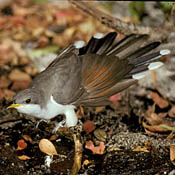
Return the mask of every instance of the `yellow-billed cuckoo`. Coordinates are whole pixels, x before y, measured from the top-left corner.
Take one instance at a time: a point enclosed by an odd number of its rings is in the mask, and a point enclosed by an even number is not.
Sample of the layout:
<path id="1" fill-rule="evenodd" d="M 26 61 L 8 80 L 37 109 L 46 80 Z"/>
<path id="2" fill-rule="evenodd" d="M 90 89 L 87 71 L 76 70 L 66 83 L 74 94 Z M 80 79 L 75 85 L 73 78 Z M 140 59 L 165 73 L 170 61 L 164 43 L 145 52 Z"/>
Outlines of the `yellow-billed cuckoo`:
<path id="1" fill-rule="evenodd" d="M 156 69 L 161 66 L 162 62 L 152 62 L 171 52 L 168 50 L 162 50 L 148 54 L 151 50 L 159 46 L 160 42 L 153 42 L 144 46 L 143 45 L 148 36 L 149 35 L 141 35 L 133 34 L 126 37 L 115 44 L 113 43 L 117 35 L 117 32 L 112 32 L 104 36 L 101 34 L 97 34 L 92 37 L 86 46 L 80 47 L 75 44 L 73 44 L 60 52 L 55 60 L 43 71 L 36 76 L 31 83 L 28 88 L 18 93 L 14 98 L 14 104 L 13 104 L 7 108 L 15 108 L 20 112 L 42 119 L 49 120 L 60 114 L 64 114 L 66 118 L 66 126 L 69 127 L 77 125 L 77 118 L 74 110 L 77 105 L 94 106 L 110 105 L 109 97 L 127 88 L 135 83 L 145 75 L 144 71 Z"/>

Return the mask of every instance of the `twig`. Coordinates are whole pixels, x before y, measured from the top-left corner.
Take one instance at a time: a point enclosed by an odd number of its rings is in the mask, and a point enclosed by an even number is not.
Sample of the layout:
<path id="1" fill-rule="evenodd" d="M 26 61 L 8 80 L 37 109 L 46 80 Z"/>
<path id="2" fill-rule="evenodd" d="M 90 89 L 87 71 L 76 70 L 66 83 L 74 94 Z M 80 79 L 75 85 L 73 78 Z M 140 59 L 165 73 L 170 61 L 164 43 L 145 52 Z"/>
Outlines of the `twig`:
<path id="1" fill-rule="evenodd" d="M 74 141 L 75 145 L 75 150 L 74 159 L 74 163 L 72 169 L 72 175 L 74 175 L 78 174 L 78 170 L 79 171 L 81 167 L 82 153 L 83 147 L 81 142 L 79 141 L 81 140 L 79 135 L 77 134 L 73 134 Z"/>
<path id="2" fill-rule="evenodd" d="M 135 24 L 128 22 L 124 22 L 118 18 L 113 17 L 105 13 L 98 9 L 92 4 L 89 2 L 73 0 L 69 0 L 72 4 L 81 10 L 85 13 L 92 16 L 98 20 L 105 25 L 111 28 L 122 34 L 127 35 L 134 33 L 141 34 L 149 34 L 151 40 L 155 40 L 159 39 L 163 40 L 164 39 L 168 36 L 169 32 L 163 29 L 157 28 L 152 28 L 149 26 L 144 26 L 139 24 Z"/>

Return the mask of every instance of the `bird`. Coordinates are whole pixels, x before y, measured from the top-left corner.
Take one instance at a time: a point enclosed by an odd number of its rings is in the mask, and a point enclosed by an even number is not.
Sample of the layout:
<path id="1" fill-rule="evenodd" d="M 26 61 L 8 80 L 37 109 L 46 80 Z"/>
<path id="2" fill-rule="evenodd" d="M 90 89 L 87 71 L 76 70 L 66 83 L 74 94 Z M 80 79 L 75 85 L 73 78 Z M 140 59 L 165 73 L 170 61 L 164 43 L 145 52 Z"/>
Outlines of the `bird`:
<path id="1" fill-rule="evenodd" d="M 44 120 L 49 120 L 61 114 L 65 115 L 65 119 L 64 123 L 66 127 L 73 127 L 77 125 L 78 120 L 75 111 L 76 107 L 80 105 L 92 107 L 109 105 L 111 104 L 110 97 L 126 89 L 144 77 L 146 71 L 153 70 L 163 65 L 163 63 L 158 60 L 163 56 L 170 54 L 170 50 L 166 49 L 153 52 L 153 50 L 161 44 L 159 41 L 149 42 L 146 42 L 150 36 L 146 34 L 131 34 L 116 42 L 115 41 L 118 34 L 117 32 L 110 32 L 105 35 L 101 33 L 98 33 L 91 37 L 91 38 L 87 44 L 81 41 L 71 44 L 67 47 L 59 52 L 54 61 L 50 63 L 47 68 L 35 76 L 28 88 L 17 93 L 14 97 L 13 103 L 7 108 L 16 108 L 18 112 L 26 114 Z M 56 129 L 60 128 L 60 123 L 57 123 Z"/>

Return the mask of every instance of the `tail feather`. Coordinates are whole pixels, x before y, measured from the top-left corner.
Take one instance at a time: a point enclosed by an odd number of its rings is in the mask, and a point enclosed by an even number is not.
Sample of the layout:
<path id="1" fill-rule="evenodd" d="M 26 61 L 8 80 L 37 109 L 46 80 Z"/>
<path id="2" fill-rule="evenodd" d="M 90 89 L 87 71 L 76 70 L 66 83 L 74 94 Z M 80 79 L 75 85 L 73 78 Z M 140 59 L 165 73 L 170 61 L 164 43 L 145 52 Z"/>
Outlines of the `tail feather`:
<path id="1" fill-rule="evenodd" d="M 154 49 L 160 45 L 160 42 L 155 42 L 145 45 L 145 41 L 148 37 L 148 35 L 139 35 L 133 34 L 126 37 L 120 41 L 116 44 L 112 45 L 117 35 L 115 32 L 111 32 L 101 39 L 101 35 L 98 35 L 98 37 L 92 37 L 86 46 L 79 49 L 79 53 L 82 64 L 82 85 L 86 92 L 76 101 L 77 105 L 78 103 L 85 104 L 90 106 L 94 105 L 94 106 L 106 104 L 109 97 L 127 88 L 133 84 L 137 82 L 137 80 L 145 76 L 145 71 L 155 69 L 161 66 L 163 64 L 160 62 L 154 62 L 154 64 L 151 62 L 158 60 L 163 56 L 169 54 L 169 50 L 162 50 L 155 52 L 149 53 Z"/>
<path id="2" fill-rule="evenodd" d="M 114 41 L 117 35 L 117 33 L 116 32 L 112 32 L 108 34 L 105 37 L 101 38 L 95 38 L 95 36 L 93 36 L 85 47 L 79 49 L 79 55 L 83 55 L 85 54 L 92 53 L 103 54 L 107 49 L 108 51 L 108 49 Z"/>
<path id="3" fill-rule="evenodd" d="M 133 34 L 135 35 L 131 35 L 125 38 L 115 45 L 108 51 L 107 50 L 107 55 L 115 55 L 119 57 L 121 59 L 125 58 L 126 57 L 138 49 L 148 37 L 148 35 L 137 35 Z"/>
<path id="4" fill-rule="evenodd" d="M 157 48 L 160 44 L 160 42 L 154 42 L 152 43 L 151 43 L 143 47 L 142 47 L 135 52 L 131 53 L 127 58 L 132 63 L 133 58 L 135 61 L 136 59 L 141 60 L 139 57 L 142 56 L 155 48 Z"/>

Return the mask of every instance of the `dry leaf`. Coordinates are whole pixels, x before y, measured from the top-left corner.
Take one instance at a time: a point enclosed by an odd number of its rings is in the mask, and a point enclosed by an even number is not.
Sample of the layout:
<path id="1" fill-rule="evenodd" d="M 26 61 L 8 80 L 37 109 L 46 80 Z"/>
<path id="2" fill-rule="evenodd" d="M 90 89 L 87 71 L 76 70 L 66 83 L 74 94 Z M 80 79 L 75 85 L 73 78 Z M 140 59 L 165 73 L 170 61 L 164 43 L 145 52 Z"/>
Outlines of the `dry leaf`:
<path id="1" fill-rule="evenodd" d="M 56 152 L 55 146 L 51 143 L 53 142 L 51 142 L 47 139 L 41 139 L 39 143 L 39 147 L 41 151 L 48 155 L 58 155 L 57 150 Z"/>
<path id="2" fill-rule="evenodd" d="M 29 160 L 31 158 L 26 155 L 21 155 L 23 156 L 19 156 L 17 157 L 21 160 Z"/>
<path id="3" fill-rule="evenodd" d="M 83 130 L 88 134 L 94 130 L 94 122 L 90 120 L 87 120 L 83 125 Z"/>
<path id="4" fill-rule="evenodd" d="M 106 132 L 102 129 L 96 129 L 94 132 L 94 136 L 99 140 L 105 142 L 107 137 L 107 136 Z"/>
<path id="5" fill-rule="evenodd" d="M 85 147 L 85 148 L 90 150 L 94 153 L 92 154 L 100 154 L 100 155 L 104 154 L 105 146 L 104 142 L 100 142 L 99 146 L 94 146 L 93 142 L 90 140 L 91 141 L 87 141 Z"/>
<path id="6" fill-rule="evenodd" d="M 168 111 L 168 115 L 173 118 L 175 118 L 175 106 L 172 106 L 170 110 Z"/>
<path id="7" fill-rule="evenodd" d="M 7 88 L 10 84 L 11 83 L 9 79 L 5 76 L 1 76 L 0 79 L 0 88 Z"/>
<path id="8" fill-rule="evenodd" d="M 162 119 L 163 118 L 159 117 L 159 115 L 155 113 L 150 113 L 152 114 L 147 114 L 145 117 L 145 118 L 149 123 L 151 125 L 158 125 L 162 123 Z"/>
<path id="9" fill-rule="evenodd" d="M 138 146 L 132 151 L 141 152 L 150 152 L 148 149 L 148 147 Z"/>
<path id="10" fill-rule="evenodd" d="M 89 166 L 88 165 L 93 163 L 93 160 L 90 161 L 86 159 L 86 161 L 85 159 L 82 165 L 82 168 L 85 169 L 85 166 Z"/>
<path id="11" fill-rule="evenodd" d="M 175 145 L 170 145 L 170 159 L 172 163 L 175 159 Z"/>
<path id="12" fill-rule="evenodd" d="M 25 89 L 29 86 L 30 82 L 30 80 L 24 80 L 26 81 L 17 80 L 19 81 L 15 81 L 12 86 L 11 89 L 14 90 L 21 90 Z"/>
<path id="13" fill-rule="evenodd" d="M 23 150 L 27 147 L 27 143 L 22 139 L 18 141 L 17 144 L 17 150 Z"/>
<path id="14" fill-rule="evenodd" d="M 27 135 L 23 135 L 22 137 L 27 141 L 30 141 L 28 142 L 32 143 L 32 138 L 31 137 Z"/>
<path id="15" fill-rule="evenodd" d="M 156 92 L 150 91 L 150 93 L 154 102 L 162 109 L 168 107 L 169 105 L 168 101 L 167 101 L 158 95 Z"/>
<path id="16" fill-rule="evenodd" d="M 144 128 L 149 130 L 151 132 L 167 132 L 168 130 L 164 128 L 159 125 L 154 125 L 152 126 L 148 125 L 144 122 L 142 122 L 142 124 Z"/>
<path id="17" fill-rule="evenodd" d="M 97 114 L 105 110 L 105 106 L 99 106 L 101 107 L 96 107 L 95 112 Z"/>
<path id="18" fill-rule="evenodd" d="M 115 102 L 121 100 L 121 98 L 120 94 L 116 94 L 112 96 L 109 98 L 110 101 Z"/>
<path id="19" fill-rule="evenodd" d="M 56 138 L 57 138 L 55 134 L 53 135 L 48 139 L 51 141 L 56 140 Z"/>
<path id="20" fill-rule="evenodd" d="M 14 69 L 9 75 L 9 79 L 13 81 L 31 81 L 31 78 L 28 74 L 17 69 Z"/>

